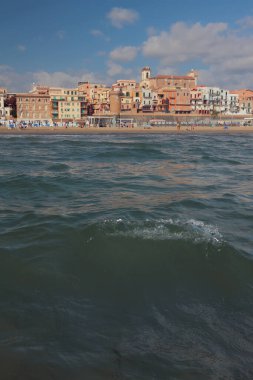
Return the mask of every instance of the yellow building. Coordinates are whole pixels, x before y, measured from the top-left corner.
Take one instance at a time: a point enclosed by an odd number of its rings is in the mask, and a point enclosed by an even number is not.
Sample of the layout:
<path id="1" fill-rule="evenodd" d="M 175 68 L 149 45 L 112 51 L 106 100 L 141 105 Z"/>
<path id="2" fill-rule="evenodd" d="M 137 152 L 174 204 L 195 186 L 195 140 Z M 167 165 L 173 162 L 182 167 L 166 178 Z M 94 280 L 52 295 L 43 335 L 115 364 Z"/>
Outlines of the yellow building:
<path id="1" fill-rule="evenodd" d="M 52 117 L 53 121 L 77 121 L 82 119 L 86 116 L 87 112 L 87 97 L 85 93 L 77 88 L 60 88 L 52 87 L 48 89 L 51 101 L 52 109 Z"/>
<path id="2" fill-rule="evenodd" d="M 121 110 L 122 112 L 126 111 L 130 112 L 134 109 L 138 109 L 138 104 L 140 104 L 141 100 L 141 96 L 139 86 L 136 82 L 135 80 L 116 80 L 118 81 L 114 84 L 113 84 L 112 88 L 115 89 L 119 88 L 120 89 L 122 94 L 121 97 Z"/>

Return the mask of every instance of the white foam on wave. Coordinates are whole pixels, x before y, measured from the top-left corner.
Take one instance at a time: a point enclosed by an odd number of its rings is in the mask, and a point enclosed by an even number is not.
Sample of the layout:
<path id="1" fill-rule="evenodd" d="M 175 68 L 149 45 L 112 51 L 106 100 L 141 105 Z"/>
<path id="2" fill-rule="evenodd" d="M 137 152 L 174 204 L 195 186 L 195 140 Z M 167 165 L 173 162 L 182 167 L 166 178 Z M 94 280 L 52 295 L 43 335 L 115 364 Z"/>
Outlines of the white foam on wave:
<path id="1" fill-rule="evenodd" d="M 107 236 L 120 237 L 127 237 L 145 240 L 179 240 L 190 241 L 196 243 L 200 243 L 204 242 L 211 243 L 215 245 L 221 245 L 223 238 L 217 227 L 213 225 L 204 223 L 205 222 L 192 219 L 186 220 L 172 219 L 146 220 L 141 222 L 125 220 L 121 219 L 111 220 L 109 219 L 104 221 L 101 226 L 103 231 Z"/>

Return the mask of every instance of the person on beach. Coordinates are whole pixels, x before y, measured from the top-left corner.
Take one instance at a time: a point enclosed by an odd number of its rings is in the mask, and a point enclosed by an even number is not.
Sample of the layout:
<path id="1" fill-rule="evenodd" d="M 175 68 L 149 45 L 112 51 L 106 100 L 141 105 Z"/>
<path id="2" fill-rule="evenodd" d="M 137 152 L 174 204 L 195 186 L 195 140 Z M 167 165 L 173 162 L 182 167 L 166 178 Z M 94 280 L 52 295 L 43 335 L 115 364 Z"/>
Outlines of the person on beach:
<path id="1" fill-rule="evenodd" d="M 181 127 L 181 125 L 179 121 L 177 123 L 177 131 L 180 131 Z"/>

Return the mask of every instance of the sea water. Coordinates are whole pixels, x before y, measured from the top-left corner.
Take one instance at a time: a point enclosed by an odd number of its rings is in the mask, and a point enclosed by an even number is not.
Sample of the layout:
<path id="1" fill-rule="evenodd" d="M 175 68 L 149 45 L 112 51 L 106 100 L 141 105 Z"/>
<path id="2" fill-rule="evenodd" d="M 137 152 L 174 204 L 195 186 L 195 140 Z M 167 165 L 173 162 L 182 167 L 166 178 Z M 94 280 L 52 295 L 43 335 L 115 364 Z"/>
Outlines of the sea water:
<path id="1" fill-rule="evenodd" d="M 41 380 L 54 379 L 132 379 L 136 380 L 167 379 L 201 380 L 214 379 L 253 379 L 253 136 L 244 134 L 190 134 L 182 134 L 46 136 L 1 136 L 0 141 L 0 330 L 0 380 L 25 379 Z"/>

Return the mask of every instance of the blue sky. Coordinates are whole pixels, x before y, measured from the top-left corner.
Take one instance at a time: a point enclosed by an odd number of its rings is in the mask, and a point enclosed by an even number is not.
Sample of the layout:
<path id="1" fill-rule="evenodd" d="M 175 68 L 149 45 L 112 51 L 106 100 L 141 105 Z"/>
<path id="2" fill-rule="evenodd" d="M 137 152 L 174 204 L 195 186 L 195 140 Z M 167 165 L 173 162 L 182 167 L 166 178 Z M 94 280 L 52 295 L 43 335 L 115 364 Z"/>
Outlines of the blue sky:
<path id="1" fill-rule="evenodd" d="M 193 68 L 199 70 L 199 80 L 200 84 L 215 85 L 230 88 L 253 87 L 253 0 L 243 0 L 233 2 L 229 0 L 213 0 L 209 2 L 201 0 L 158 0 L 90 0 L 44 0 L 40 2 L 35 0 L 14 0 L 10 3 L 4 2 L 1 6 L 0 41 L 1 42 L 0 69 L 0 86 L 6 87 L 11 91 L 20 91 L 29 90 L 33 82 L 61 86 L 75 86 L 79 80 L 97 81 L 112 84 L 116 79 L 129 78 L 138 80 L 141 68 L 147 65 L 152 66 L 152 73 L 183 74 Z"/>

